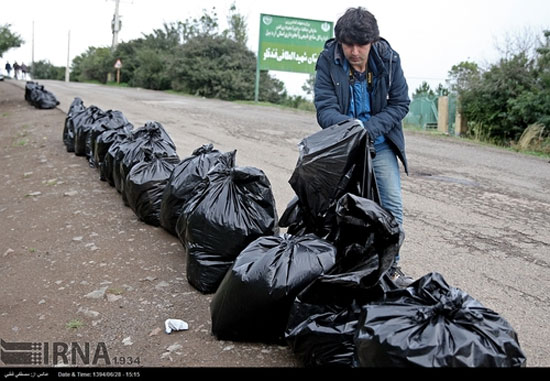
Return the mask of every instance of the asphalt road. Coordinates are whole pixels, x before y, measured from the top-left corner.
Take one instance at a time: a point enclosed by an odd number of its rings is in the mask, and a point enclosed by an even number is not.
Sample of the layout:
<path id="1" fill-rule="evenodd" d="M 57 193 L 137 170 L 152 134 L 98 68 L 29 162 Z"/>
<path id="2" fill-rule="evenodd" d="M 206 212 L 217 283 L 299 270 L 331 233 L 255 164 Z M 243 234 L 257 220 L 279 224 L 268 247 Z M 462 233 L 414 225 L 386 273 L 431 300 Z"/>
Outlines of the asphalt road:
<path id="1" fill-rule="evenodd" d="M 449 284 L 463 290 L 507 319 L 517 332 L 529 366 L 550 367 L 550 276 L 547 272 L 550 267 L 550 164 L 548 160 L 468 142 L 461 139 L 438 135 L 406 131 L 407 152 L 410 165 L 410 175 L 402 174 L 406 237 L 401 253 L 401 264 L 404 271 L 416 278 L 431 272 L 441 273 Z M 313 113 L 182 96 L 146 90 L 53 81 L 38 81 L 58 97 L 60 110 L 66 112 L 75 97 L 80 97 L 86 106 L 95 105 L 105 110 L 121 110 L 137 129 L 150 120 L 162 123 L 176 144 L 180 157 L 188 156 L 195 148 L 210 142 L 221 151 L 237 150 L 237 165 L 258 167 L 266 173 L 272 185 L 279 213 L 283 211 L 294 194 L 288 182 L 298 159 L 298 144 L 302 138 L 319 130 Z"/>

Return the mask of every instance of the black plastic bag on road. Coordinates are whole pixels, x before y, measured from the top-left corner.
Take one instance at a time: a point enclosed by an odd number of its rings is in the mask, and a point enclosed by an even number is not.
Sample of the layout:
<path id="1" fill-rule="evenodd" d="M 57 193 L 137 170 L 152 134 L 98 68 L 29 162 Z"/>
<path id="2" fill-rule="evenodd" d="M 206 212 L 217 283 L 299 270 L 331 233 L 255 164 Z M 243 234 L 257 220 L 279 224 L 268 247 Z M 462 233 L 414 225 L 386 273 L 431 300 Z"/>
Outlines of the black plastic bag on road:
<path id="1" fill-rule="evenodd" d="M 197 193 L 184 207 L 176 225 L 178 236 L 187 251 L 187 279 L 192 286 L 203 293 L 214 293 L 228 270 L 242 250 L 253 241 L 262 236 L 278 234 L 276 206 L 270 182 L 262 170 L 251 167 L 235 167 L 235 151 L 221 155 L 218 162 L 209 172 L 206 177 L 197 188 Z"/>
<path id="2" fill-rule="evenodd" d="M 87 143 L 88 135 L 93 127 L 94 123 L 99 119 L 105 116 L 105 111 L 96 106 L 92 105 L 87 108 L 82 112 L 76 115 L 73 119 L 75 137 L 74 152 L 76 156 L 87 156 Z"/>
<path id="3" fill-rule="evenodd" d="M 113 164 L 115 155 L 119 148 L 120 144 L 130 136 L 132 132 L 132 125 L 130 124 L 121 128 L 106 131 L 97 137 L 94 152 L 94 158 L 99 169 L 101 181 L 107 181 L 110 185 L 114 186 L 113 173 Z"/>
<path id="4" fill-rule="evenodd" d="M 144 141 L 139 141 L 140 136 L 141 137 L 147 136 L 155 127 L 154 123 L 149 122 L 143 126 L 133 130 L 126 134 L 122 132 L 119 136 L 115 137 L 115 140 L 110 147 L 105 157 L 104 171 L 106 179 L 111 185 L 115 187 L 118 192 L 122 194 L 124 177 L 121 173 L 121 165 L 126 155 L 136 147 L 144 144 Z"/>
<path id="5" fill-rule="evenodd" d="M 367 287 L 362 284 L 362 279 L 369 276 L 378 269 L 377 257 L 373 257 L 354 267 L 348 267 L 349 263 L 343 266 L 338 262 L 332 270 L 316 279 L 297 296 L 290 311 L 285 334 L 285 339 L 298 360 L 306 367 L 354 367 L 355 346 L 354 339 L 357 331 L 363 305 L 370 302 L 383 299 L 386 292 L 397 288 L 393 282 L 385 275 L 373 286 Z M 348 255 L 364 257 L 360 251 L 354 252 L 348 251 Z M 351 263 L 359 261 L 355 260 L 348 261 Z"/>
<path id="6" fill-rule="evenodd" d="M 386 275 L 374 286 L 370 288 L 352 288 L 358 285 L 353 283 L 353 279 L 347 279 L 347 274 L 342 274 L 342 278 L 321 276 L 320 281 L 314 281 L 311 286 L 298 295 L 291 309 L 285 332 L 285 339 L 298 360 L 306 367 L 354 367 L 355 345 L 354 339 L 358 328 L 362 304 L 383 299 L 385 292 L 396 288 L 395 284 Z M 314 295 L 320 292 L 330 293 L 324 297 Z M 349 291 L 350 295 L 345 294 Z"/>
<path id="7" fill-rule="evenodd" d="M 111 145 L 105 158 L 105 176 L 108 182 L 115 187 L 115 188 L 121 194 L 123 190 L 123 183 L 124 179 L 121 173 L 121 166 L 126 154 L 132 150 L 136 143 L 134 137 L 134 133 L 130 132 L 128 135 L 122 134 L 115 139 L 115 142 Z"/>
<path id="8" fill-rule="evenodd" d="M 75 97 L 69 108 L 66 119 L 65 120 L 63 134 L 63 141 L 66 147 L 67 152 L 74 152 L 75 136 L 75 129 L 74 122 L 73 118 L 80 113 L 86 110 L 86 108 L 81 98 Z"/>
<path id="9" fill-rule="evenodd" d="M 303 209 L 297 196 L 295 196 L 287 205 L 287 206 L 280 218 L 278 223 L 280 228 L 287 228 L 287 233 L 294 235 L 300 235 L 307 234 L 308 230 L 304 218 L 304 214 Z"/>
<path id="10" fill-rule="evenodd" d="M 173 235 L 177 236 L 176 225 L 184 205 L 195 193 L 195 189 L 200 182 L 205 178 L 208 172 L 217 161 L 222 152 L 214 149 L 212 144 L 208 144 L 200 147 L 195 150 L 192 155 L 184 159 L 176 166 L 168 183 L 165 188 L 161 205 L 160 218 L 160 225 Z"/>
<path id="11" fill-rule="evenodd" d="M 100 166 L 100 179 L 105 179 L 111 186 L 116 187 L 115 182 L 115 176 L 114 174 L 116 165 L 115 162 L 119 163 L 116 156 L 120 155 L 123 157 L 119 152 L 124 145 L 132 138 L 132 131 L 114 130 L 114 132 L 104 137 L 105 141 L 109 146 L 103 162 Z M 111 138 L 113 142 L 110 142 Z"/>
<path id="12" fill-rule="evenodd" d="M 54 94 L 44 88 L 44 86 L 39 84 L 35 82 L 30 81 L 26 83 L 25 92 L 25 99 L 32 105 L 36 108 L 41 109 L 52 109 L 61 103 L 56 99 Z"/>
<path id="13" fill-rule="evenodd" d="M 344 253 L 348 250 L 358 250 L 364 252 L 366 257 L 373 255 L 378 256 L 378 270 L 362 280 L 362 284 L 367 286 L 374 285 L 389 269 L 394 262 L 404 240 L 404 233 L 394 216 L 372 200 L 347 193 L 339 199 L 335 207 L 336 223 L 334 230 L 334 242 L 340 253 Z"/>
<path id="14" fill-rule="evenodd" d="M 168 157 L 164 154 L 154 153 L 148 148 L 144 148 L 145 154 L 144 160 L 132 167 L 126 180 L 125 191 L 129 206 L 135 213 L 138 218 L 148 224 L 155 226 L 160 226 L 159 219 L 163 192 L 174 169 L 179 162 L 179 157 Z"/>
<path id="15" fill-rule="evenodd" d="M 115 110 L 107 110 L 105 114 L 94 122 L 87 136 L 86 145 L 86 155 L 89 161 L 90 167 L 99 168 L 100 163 L 103 161 L 105 153 L 107 152 L 108 148 L 104 149 L 96 155 L 96 150 L 97 146 L 96 143 L 98 138 L 104 133 L 111 130 L 120 129 L 133 130 L 133 126 L 127 119 L 121 111 Z"/>
<path id="16" fill-rule="evenodd" d="M 334 222 L 333 210 L 338 199 L 347 192 L 363 196 L 364 189 L 363 185 L 367 146 L 367 133 L 358 121 L 348 120 L 320 131 L 302 140 L 299 146 L 299 158 L 295 169 L 289 181 L 297 196 L 302 207 L 305 224 L 309 232 L 313 232 L 324 239 L 333 228 Z"/>
<path id="17" fill-rule="evenodd" d="M 285 330 L 290 310 L 296 295 L 318 276 L 323 274 L 334 265 L 336 257 L 336 248 L 330 243 L 311 234 L 300 236 L 285 234 L 280 236 L 270 236 L 260 237 L 249 245 L 239 254 L 230 270 L 226 274 L 215 294 L 210 305 L 213 334 L 219 339 L 226 340 L 274 343 L 283 343 Z"/>
<path id="18" fill-rule="evenodd" d="M 113 163 L 120 166 L 113 173 L 115 180 L 115 184 L 118 184 L 117 190 L 121 193 L 124 204 L 128 206 L 127 196 L 125 191 L 126 179 L 133 166 L 144 160 L 146 151 L 161 155 L 168 157 L 178 157 L 174 143 L 170 138 L 160 123 L 156 122 L 148 122 L 145 126 L 133 131 L 132 138 L 119 147 L 119 151 L 117 155 L 118 162 Z"/>
<path id="19" fill-rule="evenodd" d="M 31 103 L 31 99 L 32 93 L 39 85 L 37 82 L 31 81 L 27 81 L 25 85 L 24 99 L 28 102 Z"/>
<path id="20" fill-rule="evenodd" d="M 357 335 L 355 340 L 358 366 L 373 367 L 518 367 L 526 365 L 526 359 L 520 347 L 516 333 L 506 320 L 461 290 L 448 285 L 439 273 L 431 273 L 421 278 L 405 289 L 388 292 L 384 301 L 368 304 L 363 307 Z"/>
<path id="21" fill-rule="evenodd" d="M 133 137 L 134 135 L 134 139 L 142 139 L 151 142 L 162 142 L 162 148 L 167 146 L 171 147 L 173 151 L 176 151 L 176 146 L 175 144 L 161 123 L 154 121 L 147 121 L 145 125 L 134 130 Z"/>

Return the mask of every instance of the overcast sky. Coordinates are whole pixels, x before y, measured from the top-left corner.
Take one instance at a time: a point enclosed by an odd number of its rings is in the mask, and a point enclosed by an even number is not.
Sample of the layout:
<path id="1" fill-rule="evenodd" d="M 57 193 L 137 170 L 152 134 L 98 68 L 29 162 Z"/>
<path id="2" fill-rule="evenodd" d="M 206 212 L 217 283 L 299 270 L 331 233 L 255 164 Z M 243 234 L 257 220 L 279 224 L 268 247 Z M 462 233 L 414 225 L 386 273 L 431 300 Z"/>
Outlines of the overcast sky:
<path id="1" fill-rule="evenodd" d="M 261 13 L 335 22 L 348 7 L 364 6 L 377 17 L 381 34 L 401 56 L 403 68 L 412 91 L 424 80 L 435 88 L 439 82 L 444 84 L 448 72 L 453 65 L 465 60 L 474 61 L 483 66 L 494 62 L 501 56 L 495 47 L 503 45 L 507 36 L 520 36 L 526 33 L 542 35 L 542 30 L 550 28 L 550 0 L 421 0 L 361 1 L 277 0 L 273 1 L 253 0 L 204 0 L 200 1 L 162 0 L 121 0 L 119 11 L 123 23 L 118 42 L 139 38 L 168 23 L 201 16 L 204 8 L 209 11 L 215 6 L 221 26 L 225 29 L 227 12 L 233 2 L 239 13 L 246 17 L 248 28 L 248 47 L 256 53 L 258 48 L 259 21 Z M 1 0 L 0 25 L 10 24 L 12 32 L 17 33 L 26 41 L 22 48 L 8 50 L 0 60 L 0 69 L 4 69 L 5 61 L 31 64 L 34 45 L 34 61 L 46 60 L 57 66 L 66 66 L 68 54 L 71 60 L 86 51 L 89 46 L 108 47 L 112 41 L 111 23 L 115 7 L 115 0 L 26 0 L 19 2 Z M 282 80 L 291 94 L 301 94 L 301 87 L 307 78 L 304 74 L 271 72 Z"/>

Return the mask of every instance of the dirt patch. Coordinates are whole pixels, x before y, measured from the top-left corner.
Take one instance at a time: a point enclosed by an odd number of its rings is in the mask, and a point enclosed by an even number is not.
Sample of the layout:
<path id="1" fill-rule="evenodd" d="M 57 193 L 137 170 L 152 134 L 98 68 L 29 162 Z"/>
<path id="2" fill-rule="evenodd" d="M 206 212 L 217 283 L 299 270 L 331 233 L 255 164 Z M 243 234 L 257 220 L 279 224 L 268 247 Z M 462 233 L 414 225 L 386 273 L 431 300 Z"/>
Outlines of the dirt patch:
<path id="1" fill-rule="evenodd" d="M 4 81 L 0 85 L 0 157 L 2 161 L 2 180 L 0 184 L 0 273 L 2 288 L 0 303 L 0 337 L 6 342 L 28 342 L 41 343 L 50 350 L 36 365 L 85 365 L 82 356 L 71 354 L 71 342 L 84 349 L 89 344 L 91 354 L 90 365 L 105 366 L 105 349 L 112 366 L 172 367 L 299 367 L 289 347 L 219 341 L 212 336 L 209 306 L 212 296 L 199 293 L 188 284 L 185 272 L 185 252 L 179 240 L 162 229 L 148 225 L 138 219 L 130 208 L 126 207 L 116 189 L 101 181 L 97 170 L 89 167 L 86 159 L 67 152 L 62 141 L 62 131 L 66 114 L 59 110 L 38 110 L 27 103 L 21 88 Z M 188 322 L 189 330 L 164 334 L 164 321 L 170 317 Z M 54 356 L 54 346 L 60 354 L 65 344 L 68 348 L 67 357 Z M 100 350 L 98 364 L 92 364 L 94 352 Z"/>

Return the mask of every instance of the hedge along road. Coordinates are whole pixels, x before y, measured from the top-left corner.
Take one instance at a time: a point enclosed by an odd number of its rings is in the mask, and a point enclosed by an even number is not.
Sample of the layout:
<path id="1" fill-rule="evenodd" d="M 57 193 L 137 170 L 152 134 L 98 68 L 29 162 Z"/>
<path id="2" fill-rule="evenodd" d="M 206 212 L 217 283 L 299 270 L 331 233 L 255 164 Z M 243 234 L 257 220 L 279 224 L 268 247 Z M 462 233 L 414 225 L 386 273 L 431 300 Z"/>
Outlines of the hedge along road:
<path id="1" fill-rule="evenodd" d="M 406 238 L 401 253 L 401 267 L 415 279 L 431 272 L 439 272 L 451 286 L 460 288 L 508 320 L 517 333 L 529 366 L 550 367 L 550 295 L 550 191 L 550 164 L 548 159 L 537 158 L 444 136 L 406 131 L 407 152 L 410 165 L 410 175 L 402 175 Z M 298 144 L 302 138 L 319 130 L 314 113 L 183 96 L 147 90 L 45 80 L 40 82 L 60 100 L 59 109 L 66 113 L 74 97 L 80 97 L 86 106 L 95 105 L 105 110 L 121 110 L 137 129 L 149 121 L 157 121 L 163 125 L 175 143 L 180 158 L 188 157 L 195 148 L 210 142 L 220 151 L 237 150 L 237 165 L 258 167 L 263 170 L 271 182 L 280 216 L 294 195 L 288 182 L 298 159 Z M 63 125 L 59 125 L 59 144 L 62 144 Z M 24 88 L 25 82 L 10 81 Z"/>

